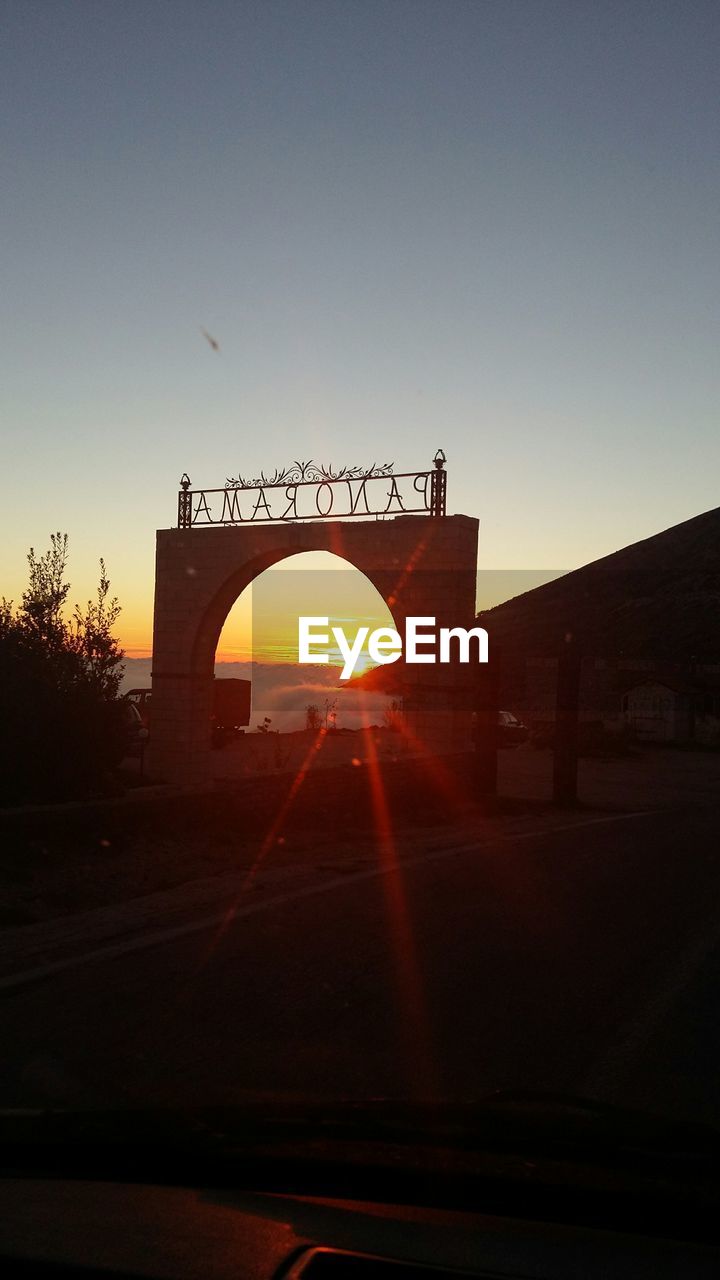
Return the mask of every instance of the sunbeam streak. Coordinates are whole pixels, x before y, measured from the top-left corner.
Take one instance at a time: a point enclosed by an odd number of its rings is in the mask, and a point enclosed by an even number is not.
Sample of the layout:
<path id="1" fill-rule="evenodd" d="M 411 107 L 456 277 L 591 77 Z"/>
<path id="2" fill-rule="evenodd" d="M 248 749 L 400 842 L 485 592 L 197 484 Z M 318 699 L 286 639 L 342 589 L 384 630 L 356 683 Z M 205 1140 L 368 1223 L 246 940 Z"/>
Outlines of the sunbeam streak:
<path id="1" fill-rule="evenodd" d="M 403 1033 L 408 1073 L 407 1087 L 409 1092 L 425 1098 L 436 1094 L 436 1071 L 427 1012 L 421 966 L 416 944 L 394 835 L 391 815 L 373 734 L 368 734 L 368 770 L 367 771 L 377 848 L 381 864 L 388 873 L 381 878 L 385 899 L 388 934 L 395 964 L 400 1025 Z"/>

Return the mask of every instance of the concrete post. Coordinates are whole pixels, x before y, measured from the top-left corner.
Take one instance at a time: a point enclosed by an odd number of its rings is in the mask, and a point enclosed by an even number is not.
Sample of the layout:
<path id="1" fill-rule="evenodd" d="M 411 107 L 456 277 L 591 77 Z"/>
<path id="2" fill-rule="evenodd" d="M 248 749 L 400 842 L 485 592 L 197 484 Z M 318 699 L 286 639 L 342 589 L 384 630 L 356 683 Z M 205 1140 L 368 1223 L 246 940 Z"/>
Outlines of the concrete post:
<path id="1" fill-rule="evenodd" d="M 556 804 L 566 807 L 573 807 L 577 802 L 579 696 L 581 667 L 581 655 L 575 639 L 569 634 L 559 654 L 557 677 L 553 782 L 553 797 Z"/>

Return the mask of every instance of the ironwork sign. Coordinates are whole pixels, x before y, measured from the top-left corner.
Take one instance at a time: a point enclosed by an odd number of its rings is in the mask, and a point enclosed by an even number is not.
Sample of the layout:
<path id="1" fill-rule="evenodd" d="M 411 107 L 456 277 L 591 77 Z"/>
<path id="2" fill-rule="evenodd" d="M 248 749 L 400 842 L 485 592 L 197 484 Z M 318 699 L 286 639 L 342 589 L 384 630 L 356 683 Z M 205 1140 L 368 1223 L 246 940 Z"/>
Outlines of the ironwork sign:
<path id="1" fill-rule="evenodd" d="M 192 489 L 189 475 L 183 474 L 178 499 L 178 524 L 180 528 L 257 523 L 374 517 L 380 518 L 403 514 L 424 514 L 440 518 L 446 514 L 446 457 L 442 450 L 438 450 L 431 470 L 396 474 L 393 463 L 386 463 L 367 467 L 346 467 L 336 470 L 313 461 L 295 462 L 285 469 L 250 479 L 240 476 L 228 479 L 223 489 Z"/>

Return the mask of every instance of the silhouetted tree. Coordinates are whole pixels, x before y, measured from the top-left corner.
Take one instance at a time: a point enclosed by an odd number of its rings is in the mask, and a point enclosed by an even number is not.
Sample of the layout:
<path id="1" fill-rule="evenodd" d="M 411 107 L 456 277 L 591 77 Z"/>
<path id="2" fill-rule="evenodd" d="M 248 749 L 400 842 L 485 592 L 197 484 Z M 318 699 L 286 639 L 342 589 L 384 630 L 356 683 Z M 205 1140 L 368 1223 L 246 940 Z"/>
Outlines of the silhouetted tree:
<path id="1" fill-rule="evenodd" d="M 113 631 L 121 610 L 117 597 L 109 598 L 110 585 L 104 560 L 100 558 L 100 576 L 96 601 L 89 600 L 84 613 L 76 605 L 73 617 L 72 647 L 84 666 L 86 678 L 100 696 L 111 700 L 117 696 L 123 668 L 122 663 L 123 655 Z"/>
<path id="2" fill-rule="evenodd" d="M 120 611 L 116 600 L 108 600 L 109 584 L 103 561 L 97 603 L 89 602 L 86 612 L 77 609 L 71 623 L 63 616 L 70 585 L 65 581 L 68 553 L 67 534 L 51 534 L 51 548 L 39 558 L 32 548 L 28 556 L 29 583 L 17 610 L 4 598 L 0 607 L 0 797 L 6 802 L 60 799 L 99 790 L 110 768 L 123 754 L 122 704 L 115 701 L 121 674 L 122 652 L 111 632 Z"/>
<path id="3" fill-rule="evenodd" d="M 33 548 L 28 552 L 29 585 L 22 598 L 19 620 L 32 638 L 40 642 L 51 657 L 67 648 L 67 627 L 61 614 L 71 585 L 64 581 L 68 555 L 68 535 L 58 532 L 51 535 L 51 546 L 44 556 L 37 557 Z"/>

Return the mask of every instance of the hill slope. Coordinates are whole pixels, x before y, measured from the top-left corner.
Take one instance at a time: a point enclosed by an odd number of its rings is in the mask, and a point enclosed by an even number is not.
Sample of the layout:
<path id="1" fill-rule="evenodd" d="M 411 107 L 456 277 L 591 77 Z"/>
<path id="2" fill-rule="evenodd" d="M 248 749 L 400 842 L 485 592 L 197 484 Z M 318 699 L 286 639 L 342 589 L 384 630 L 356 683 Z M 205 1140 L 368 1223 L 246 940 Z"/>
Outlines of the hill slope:
<path id="1" fill-rule="evenodd" d="M 699 661 L 720 661 L 720 507 L 605 557 L 478 615 L 493 640 L 502 648 L 504 660 L 529 656 L 556 656 L 566 631 L 575 633 L 585 653 L 607 657 L 660 658 L 684 663 L 694 656 Z"/>
<path id="2" fill-rule="evenodd" d="M 477 618 L 490 634 L 490 652 L 494 645 L 502 651 L 503 687 L 514 695 L 524 682 L 524 668 L 527 657 L 556 657 L 567 631 L 576 635 L 584 652 L 592 657 L 660 659 L 669 663 L 720 662 L 720 507 L 695 517 L 480 613 Z M 354 682 L 367 690 L 399 693 L 403 678 L 402 661 L 391 666 L 375 668 Z"/>

